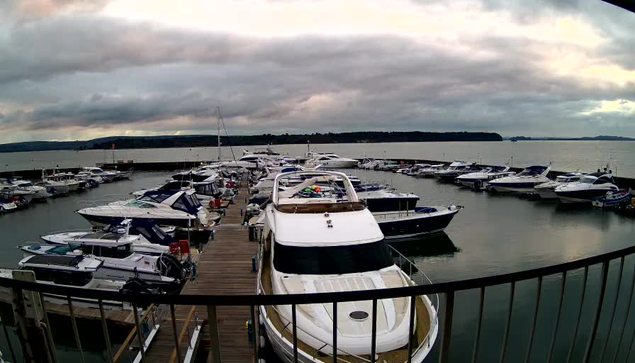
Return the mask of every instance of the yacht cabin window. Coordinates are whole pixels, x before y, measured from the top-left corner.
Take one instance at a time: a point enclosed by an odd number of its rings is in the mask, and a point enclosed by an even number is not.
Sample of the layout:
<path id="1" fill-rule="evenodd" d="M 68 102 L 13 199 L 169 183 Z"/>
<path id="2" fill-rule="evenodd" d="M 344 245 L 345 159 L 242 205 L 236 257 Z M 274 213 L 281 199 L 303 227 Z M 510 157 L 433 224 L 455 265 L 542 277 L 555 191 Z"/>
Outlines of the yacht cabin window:
<path id="1" fill-rule="evenodd" d="M 363 244 L 344 246 L 314 247 L 303 247 L 282 245 L 276 242 L 274 246 L 274 252 L 273 263 L 276 270 L 284 273 L 316 275 L 331 275 L 355 273 L 370 271 L 376 271 L 393 265 L 394 263 L 388 247 L 385 240 Z"/>
<path id="2" fill-rule="evenodd" d="M 54 270 L 37 267 L 26 267 L 22 269 L 34 271 L 37 281 L 48 281 L 60 285 L 80 286 L 84 286 L 90 282 L 93 277 L 92 272 L 88 271 L 72 271 Z"/>
<path id="3" fill-rule="evenodd" d="M 120 245 L 122 246 L 112 247 L 100 246 L 86 245 L 82 245 L 81 249 L 84 254 L 91 254 L 98 257 L 117 258 L 124 258 L 129 256 L 133 253 L 130 244 Z"/>

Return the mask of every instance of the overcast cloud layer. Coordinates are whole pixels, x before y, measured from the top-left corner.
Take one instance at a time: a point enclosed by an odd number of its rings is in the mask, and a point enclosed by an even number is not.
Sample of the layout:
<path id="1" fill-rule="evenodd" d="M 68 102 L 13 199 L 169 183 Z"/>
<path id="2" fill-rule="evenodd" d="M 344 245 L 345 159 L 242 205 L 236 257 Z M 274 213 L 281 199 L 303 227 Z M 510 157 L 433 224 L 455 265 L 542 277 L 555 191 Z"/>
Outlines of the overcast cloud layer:
<path id="1" fill-rule="evenodd" d="M 113 135 L 195 134 L 215 132 L 215 106 L 220 106 L 231 134 L 330 132 L 362 130 L 495 131 L 507 136 L 586 136 L 604 134 L 635 137 L 635 14 L 596 0 L 539 2 L 489 0 L 439 3 L 430 1 L 254 0 L 250 1 L 142 0 L 93 1 L 81 0 L 26 0 L 0 4 L 0 142 L 85 139 Z"/>

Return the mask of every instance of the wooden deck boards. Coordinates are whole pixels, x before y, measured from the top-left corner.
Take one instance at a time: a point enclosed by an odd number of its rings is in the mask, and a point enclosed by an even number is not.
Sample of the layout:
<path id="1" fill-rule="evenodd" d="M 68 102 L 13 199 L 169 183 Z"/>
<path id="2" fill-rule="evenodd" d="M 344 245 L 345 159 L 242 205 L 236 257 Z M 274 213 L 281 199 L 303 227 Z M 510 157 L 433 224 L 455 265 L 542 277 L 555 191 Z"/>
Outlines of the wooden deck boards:
<path id="1" fill-rule="evenodd" d="M 257 252 L 257 243 L 249 241 L 248 227 L 242 226 L 243 219 L 242 212 L 246 208 L 247 183 L 243 182 L 235 199 L 236 204 L 228 206 L 226 214 L 215 228 L 215 239 L 209 243 L 201 254 L 198 262 L 196 279 L 187 283 L 182 290 L 181 294 L 221 295 L 244 294 L 254 294 L 256 290 L 256 274 L 252 272 L 252 258 Z M 253 361 L 253 346 L 249 345 L 246 323 L 250 316 L 249 307 L 218 306 L 217 312 L 222 362 L 248 363 Z M 148 362 L 170 362 L 174 347 L 174 335 L 170 319 L 166 319 L 147 352 Z M 177 332 L 181 332 L 191 306 L 179 306 L 174 309 L 177 320 Z M 207 320 L 207 307 L 197 305 L 196 312 L 201 319 Z M 209 346 L 209 329 L 204 325 L 201 345 Z M 183 357 L 187 349 L 187 334 L 180 346 Z"/>

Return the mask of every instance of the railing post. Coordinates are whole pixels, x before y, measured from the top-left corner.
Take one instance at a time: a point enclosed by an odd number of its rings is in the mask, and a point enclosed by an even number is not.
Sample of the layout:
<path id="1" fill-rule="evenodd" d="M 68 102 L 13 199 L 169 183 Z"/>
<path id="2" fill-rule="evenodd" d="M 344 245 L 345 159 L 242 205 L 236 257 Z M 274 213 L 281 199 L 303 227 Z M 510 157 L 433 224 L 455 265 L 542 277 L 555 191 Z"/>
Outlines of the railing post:
<path id="1" fill-rule="evenodd" d="M 504 363 L 506 356 L 507 348 L 507 344 L 509 336 L 510 329 L 513 312 L 513 304 L 515 293 L 515 281 L 512 281 L 510 288 L 510 298 L 506 323 L 506 325 L 502 347 L 502 352 L 500 360 L 501 363 Z"/>
<path id="2" fill-rule="evenodd" d="M 476 334 L 473 350 L 472 363 L 476 362 L 478 355 L 480 340 L 481 327 L 483 318 L 484 303 L 485 291 L 485 287 L 481 287 L 479 297 L 479 316 L 477 321 Z"/>
<path id="3" fill-rule="evenodd" d="M 141 326 L 139 316 L 139 312 L 136 304 L 133 304 L 133 312 L 137 333 L 137 337 L 139 341 L 140 344 L 141 362 L 145 362 L 146 358 L 145 347 L 145 340 L 143 337 L 143 333 L 141 329 Z"/>
<path id="4" fill-rule="evenodd" d="M 173 333 L 176 352 L 177 358 L 176 362 L 180 363 L 183 359 L 181 353 L 180 347 L 179 336 L 177 330 L 176 320 L 175 309 L 174 304 L 170 304 L 171 322 Z"/>
<path id="5" fill-rule="evenodd" d="M 611 333 L 612 327 L 615 319 L 615 315 L 619 299 L 621 282 L 622 282 L 624 264 L 625 262 L 625 257 L 621 257 L 620 262 L 619 275 L 616 289 L 617 289 L 614 303 L 612 309 L 612 315 L 607 332 L 607 336 L 604 343 L 601 353 L 599 361 L 601 363 L 603 360 Z"/>
<path id="6" fill-rule="evenodd" d="M 604 297 L 606 290 L 607 274 L 608 276 L 609 264 L 610 261 L 606 261 L 602 263 L 601 285 L 600 292 L 599 296 L 598 305 L 594 319 L 592 328 L 589 340 L 586 347 L 583 361 L 588 363 L 590 359 L 591 352 L 593 348 L 601 314 L 603 306 Z"/>
<path id="7" fill-rule="evenodd" d="M 631 312 L 631 306 L 633 298 L 633 294 L 635 291 L 635 266 L 633 270 L 633 275 L 630 287 L 629 298 L 627 305 L 627 310 L 625 319 L 623 321 L 621 332 L 616 351 L 613 357 L 612 361 L 615 361 L 618 357 L 624 336 L 625 331 L 627 322 L 629 320 Z M 635 334 L 633 337 L 635 338 Z"/>
<path id="8" fill-rule="evenodd" d="M 532 327 L 529 339 L 529 343 L 525 359 L 525 363 L 528 363 L 531 355 L 531 351 L 533 347 L 533 342 L 537 321 L 538 313 L 539 313 L 541 293 L 543 278 L 541 275 L 538 279 L 537 293 L 536 300 L 536 304 L 534 312 L 533 319 Z"/>
<path id="9" fill-rule="evenodd" d="M 377 299 L 373 299 L 372 302 L 372 316 L 371 339 L 371 348 L 370 361 L 371 363 L 375 363 L 376 355 L 376 345 L 377 323 L 377 306 L 378 302 Z"/>
<path id="10" fill-rule="evenodd" d="M 450 362 L 450 356 L 449 358 L 451 344 L 452 330 L 452 325 L 454 302 L 454 291 L 446 292 L 446 299 L 444 319 L 444 330 L 442 338 L 441 348 L 441 352 L 439 356 L 439 362 L 444 363 Z"/>
<path id="11" fill-rule="evenodd" d="M 410 308 L 409 323 L 408 346 L 408 358 L 407 362 L 410 363 L 412 362 L 413 342 L 414 328 L 415 324 L 416 308 L 416 300 L 419 296 L 410 296 Z M 430 329 L 434 329 L 433 328 L 431 323 Z"/>
<path id="12" fill-rule="evenodd" d="M 14 318 L 16 326 L 16 332 L 21 344 L 23 356 L 26 362 L 30 362 L 34 361 L 33 350 L 29 341 L 28 327 L 28 323 L 26 315 L 26 309 L 24 299 L 23 290 L 19 288 L 12 288 L 12 301 L 14 314 Z"/>
<path id="13" fill-rule="evenodd" d="M 208 323 L 210 331 L 210 351 L 207 362 L 210 363 L 221 363 L 220 338 L 219 334 L 217 314 L 215 305 L 207 305 L 208 319 Z"/>
<path id="14" fill-rule="evenodd" d="M 583 310 L 585 296 L 586 294 L 586 287 L 588 280 L 588 273 L 590 267 L 586 266 L 584 272 L 582 291 L 582 294 L 580 300 L 580 305 L 578 313 L 575 327 L 569 351 L 567 357 L 566 362 L 570 362 L 571 357 L 575 346 L 576 338 L 579 327 L 579 324 Z"/>
<path id="15" fill-rule="evenodd" d="M 78 349 L 80 354 L 81 361 L 85 363 L 85 359 L 82 347 L 78 330 L 74 313 L 74 310 L 71 297 L 67 295 L 67 301 L 70 315 L 71 323 L 72 328 L 76 343 Z"/>
<path id="16" fill-rule="evenodd" d="M 333 350 L 333 363 L 337 363 L 337 337 L 338 333 L 337 326 L 337 302 L 334 302 L 333 305 L 333 329 L 332 327 L 333 333 L 333 340 L 332 344 Z"/>
<path id="17" fill-rule="evenodd" d="M 562 281 L 560 294 L 560 298 L 555 319 L 556 324 L 552 336 L 547 358 L 547 363 L 550 363 L 552 359 L 555 343 L 559 329 L 560 315 L 561 315 L 562 307 L 565 295 L 566 282 L 567 278 L 567 273 L 566 271 L 562 273 Z"/>
<path id="18" fill-rule="evenodd" d="M 298 349 L 297 328 L 297 321 L 296 304 L 292 304 L 292 321 L 293 343 L 293 355 L 294 363 L 298 363 Z"/>

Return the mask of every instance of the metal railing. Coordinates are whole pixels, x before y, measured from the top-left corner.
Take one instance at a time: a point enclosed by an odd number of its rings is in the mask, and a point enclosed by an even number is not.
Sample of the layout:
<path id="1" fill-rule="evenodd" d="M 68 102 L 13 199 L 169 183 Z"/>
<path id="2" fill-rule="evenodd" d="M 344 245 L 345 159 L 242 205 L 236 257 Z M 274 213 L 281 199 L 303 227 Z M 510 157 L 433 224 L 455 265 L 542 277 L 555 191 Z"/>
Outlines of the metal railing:
<path id="1" fill-rule="evenodd" d="M 530 362 L 536 336 L 536 320 L 542 309 L 541 298 L 544 292 L 544 279 L 551 276 L 560 277 L 559 302 L 555 314 L 555 326 L 550 335 L 547 362 L 554 361 L 556 341 L 562 332 L 563 301 L 568 279 L 572 271 L 583 269 L 582 293 L 566 361 L 572 361 L 574 349 L 580 342 L 580 338 L 587 337 L 584 352 L 581 358 L 574 361 L 590 362 L 592 353 L 600 357 L 599 361 L 615 361 L 621 355 L 627 354 L 626 361 L 630 359 L 635 334 L 626 333 L 628 321 L 633 318 L 632 304 L 635 281 L 635 270 L 625 272 L 625 258 L 635 253 L 635 245 L 624 249 L 560 264 L 505 274 L 463 280 L 388 289 L 331 293 L 276 295 L 176 295 L 128 294 L 72 288 L 0 278 L 0 286 L 12 289 L 14 296 L 21 295 L 28 291 L 97 301 L 100 307 L 99 312 L 109 357 L 114 358 L 112 346 L 109 338 L 103 306 L 104 302 L 113 301 L 130 303 L 134 308 L 151 304 L 169 306 L 173 310 L 176 305 L 194 306 L 199 305 L 207 306 L 208 316 L 207 324 L 211 334 L 212 361 L 221 362 L 220 342 L 216 311 L 217 306 L 243 306 L 251 308 L 252 319 L 259 320 L 259 315 L 253 311 L 260 306 L 288 305 L 292 307 L 291 327 L 293 354 L 292 360 L 298 361 L 298 332 L 296 308 L 300 305 L 311 304 L 333 304 L 333 331 L 337 333 L 337 303 L 357 301 L 372 301 L 372 333 L 370 363 L 375 361 L 377 329 L 376 319 L 378 300 L 410 297 L 410 341 L 408 345 L 408 352 L 413 353 L 414 301 L 419 296 L 440 294 L 444 297 L 439 322 L 440 341 L 437 345 L 439 363 L 450 361 L 455 303 L 461 291 L 474 290 L 479 292 L 475 337 L 471 361 L 475 363 L 481 349 L 484 318 L 484 302 L 487 289 L 498 285 L 509 286 L 504 329 L 499 332 L 504 339 L 500 349 L 500 362 L 508 361 L 512 314 L 515 306 L 514 298 L 518 284 L 524 281 L 537 281 L 535 304 L 529 313 L 532 317 L 524 362 Z M 611 261 L 619 262 L 618 277 L 612 283 L 616 284 L 616 301 L 605 298 Z M 609 333 L 618 338 L 616 351 L 607 355 L 608 339 L 596 339 L 603 315 Z M 598 295 L 585 294 L 589 277 L 589 269 L 596 266 L 601 266 Z M 594 302 L 593 312 L 586 317 L 591 319 L 590 330 L 585 334 L 581 329 L 582 307 L 589 298 Z M 622 281 L 630 281 L 627 293 L 627 304 L 622 310 L 626 310 L 624 320 L 616 318 Z M 79 353 L 83 356 L 81 344 L 71 302 L 68 306 Z M 174 323 L 176 318 L 172 310 L 171 320 L 175 338 L 175 349 L 181 362 L 180 342 L 184 337 L 178 336 Z M 40 321 L 43 330 L 49 326 L 46 312 Z M 338 352 L 337 346 L 338 334 L 334 332 L 332 344 L 334 352 Z M 141 332 L 139 316 L 135 314 L 135 326 Z M 140 361 L 146 361 L 145 350 L 140 349 Z M 398 255 L 397 259 L 401 258 L 401 266 L 405 264 L 405 256 Z M 258 343 L 254 343 L 254 354 L 258 354 Z M 417 267 L 408 260 L 408 269 Z M 140 347 L 144 346 L 143 339 L 138 337 Z M 420 272 L 410 270 L 414 277 Z M 333 361 L 341 361 L 333 354 Z M 54 348 L 49 356 L 55 357 Z M 630 273 L 631 280 L 624 278 Z M 408 354 L 410 363 L 412 354 Z"/>

